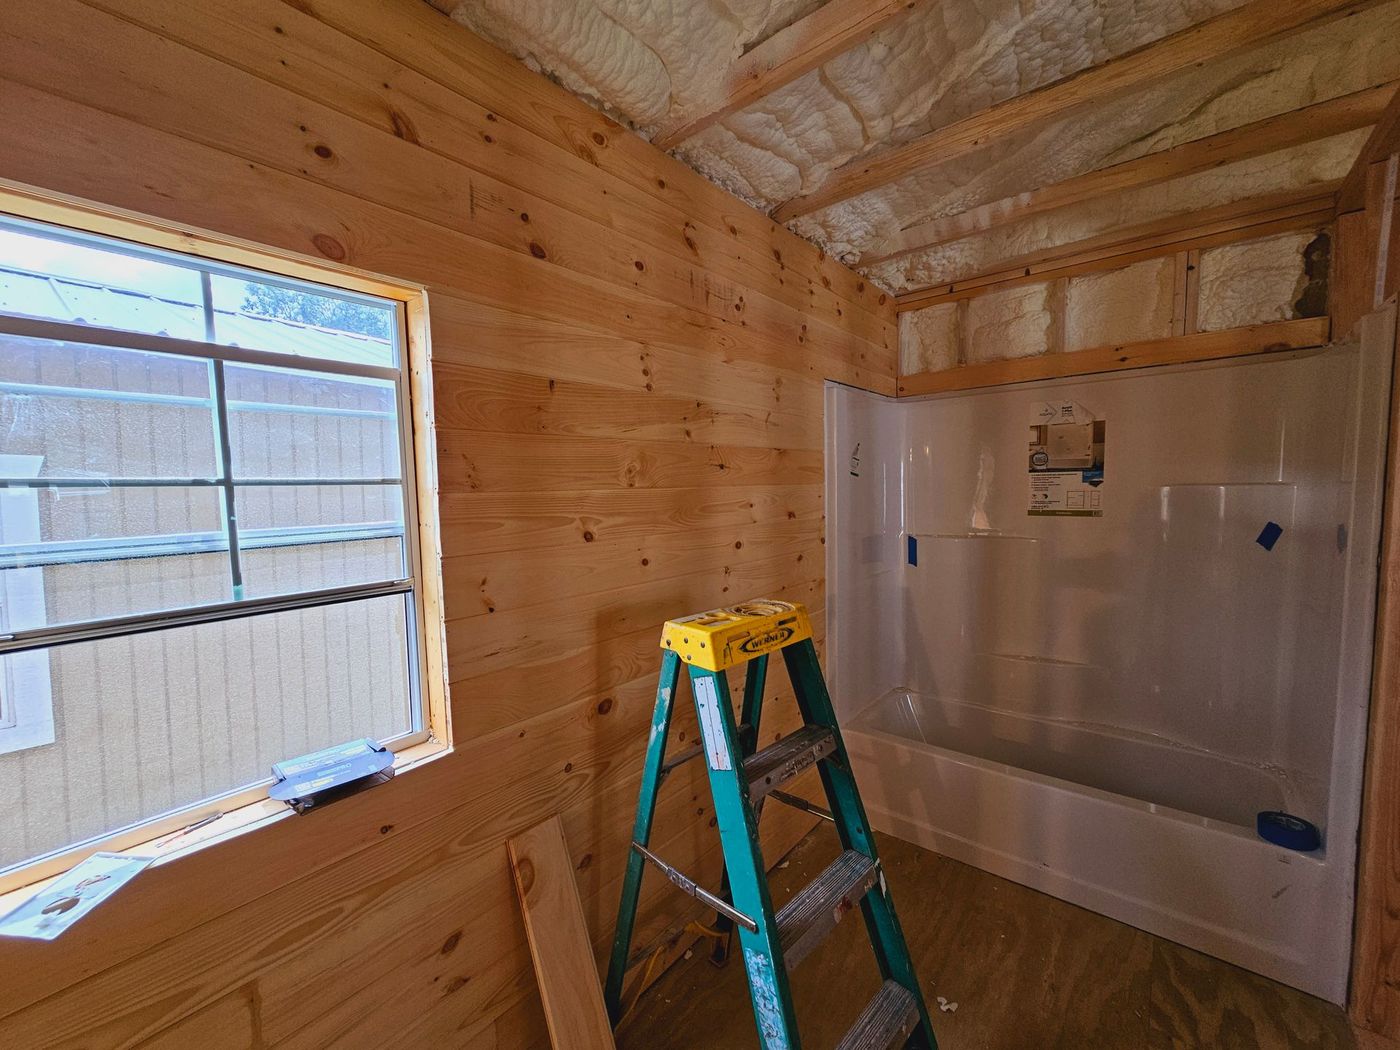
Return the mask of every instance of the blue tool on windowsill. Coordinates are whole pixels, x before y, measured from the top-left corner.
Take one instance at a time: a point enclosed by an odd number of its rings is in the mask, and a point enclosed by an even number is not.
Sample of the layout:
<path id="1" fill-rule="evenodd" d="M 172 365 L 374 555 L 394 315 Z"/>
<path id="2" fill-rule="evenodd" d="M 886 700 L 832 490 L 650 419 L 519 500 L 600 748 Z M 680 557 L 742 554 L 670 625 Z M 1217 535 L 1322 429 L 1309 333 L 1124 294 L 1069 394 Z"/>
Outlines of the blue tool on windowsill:
<path id="1" fill-rule="evenodd" d="M 299 814 L 311 809 L 387 781 L 393 777 L 393 753 L 367 737 L 274 764 L 272 770 L 277 781 L 269 790 L 269 797 L 285 802 Z"/>

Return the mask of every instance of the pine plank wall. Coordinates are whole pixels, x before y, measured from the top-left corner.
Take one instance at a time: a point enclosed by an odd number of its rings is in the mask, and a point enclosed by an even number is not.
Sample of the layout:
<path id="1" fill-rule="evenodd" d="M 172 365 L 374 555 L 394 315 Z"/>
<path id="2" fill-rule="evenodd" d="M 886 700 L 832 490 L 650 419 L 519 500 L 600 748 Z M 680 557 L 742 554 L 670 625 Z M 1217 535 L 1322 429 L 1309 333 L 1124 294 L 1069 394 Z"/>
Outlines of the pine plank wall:
<path id="1" fill-rule="evenodd" d="M 153 869 L 56 943 L 0 942 L 0 1044 L 11 1047 L 523 1047 L 546 1038 L 503 842 L 507 836 L 562 810 L 588 922 L 599 944 L 610 932 L 654 686 L 659 625 L 666 617 L 757 595 L 781 595 L 823 609 L 822 381 L 829 378 L 893 394 L 897 347 L 893 303 L 850 272 L 416 0 L 7 0 L 0 8 L 0 177 L 425 285 L 429 289 L 449 663 L 457 752 L 313 817 L 288 819 Z M 716 875 L 715 834 L 701 771 L 692 766 L 668 784 L 656 840 L 667 855 Z M 808 830 L 807 820 L 770 806 L 770 858 Z M 658 936 L 680 900 L 655 886 L 644 907 L 645 936 Z M 765 740 L 794 723 L 790 716 L 766 723 Z"/>

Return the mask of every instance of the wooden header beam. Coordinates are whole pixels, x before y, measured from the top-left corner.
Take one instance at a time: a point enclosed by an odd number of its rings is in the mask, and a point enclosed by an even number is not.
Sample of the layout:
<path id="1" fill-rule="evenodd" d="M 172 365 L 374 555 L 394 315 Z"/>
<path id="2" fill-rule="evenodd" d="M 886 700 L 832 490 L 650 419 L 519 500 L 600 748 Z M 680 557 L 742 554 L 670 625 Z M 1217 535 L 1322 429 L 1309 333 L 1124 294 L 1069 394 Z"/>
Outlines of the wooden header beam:
<path id="1" fill-rule="evenodd" d="M 926 0 L 829 0 L 823 6 L 760 43 L 736 61 L 720 81 L 715 94 L 685 119 L 664 123 L 651 141 L 661 149 L 668 149 L 814 69 L 830 59 L 846 51 L 915 9 Z"/>
<path id="2" fill-rule="evenodd" d="M 1253 0 L 1245 5 L 1142 48 L 1033 91 L 1006 100 L 904 144 L 859 156 L 835 170 L 817 190 L 781 204 L 772 214 L 776 221 L 785 222 L 969 153 L 990 143 L 993 139 L 1042 125 L 1075 109 L 1111 98 L 1201 63 L 1275 40 L 1327 21 L 1354 15 L 1376 5 L 1381 0 L 1302 0 L 1282 5 L 1273 0 Z"/>
<path id="3" fill-rule="evenodd" d="M 1216 332 L 1198 333 L 1063 353 L 1048 353 L 1030 357 L 958 366 L 954 368 L 900 377 L 897 388 L 898 396 L 914 396 L 1145 367 L 1193 362 L 1324 346 L 1328 343 L 1330 327 L 1327 316 L 1263 324 Z"/>
<path id="4" fill-rule="evenodd" d="M 1397 95 L 1398 80 L 1284 113 L 1056 183 L 913 226 L 901 232 L 882 253 L 860 258 L 862 267 L 909 254 L 1073 204 L 1213 169 L 1231 163 L 1376 124 Z"/>

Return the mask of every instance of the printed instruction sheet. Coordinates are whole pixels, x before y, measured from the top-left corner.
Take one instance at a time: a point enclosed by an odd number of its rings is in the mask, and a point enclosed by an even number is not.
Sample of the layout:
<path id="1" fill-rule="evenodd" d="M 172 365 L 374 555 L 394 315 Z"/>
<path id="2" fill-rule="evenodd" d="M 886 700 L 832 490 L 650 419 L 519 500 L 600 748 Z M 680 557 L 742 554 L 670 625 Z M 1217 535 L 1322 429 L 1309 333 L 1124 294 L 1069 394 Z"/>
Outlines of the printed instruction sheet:
<path id="1" fill-rule="evenodd" d="M 1032 414 L 1028 457 L 1029 489 L 1028 516 L 1102 517 L 1104 510 L 1104 463 L 1106 424 L 1082 404 L 1072 401 L 1037 404 Z"/>
<path id="2" fill-rule="evenodd" d="M 100 852 L 92 855 L 69 871 L 66 875 L 41 890 L 0 920 L 0 935 L 52 941 L 90 912 L 148 866 L 154 858 Z"/>

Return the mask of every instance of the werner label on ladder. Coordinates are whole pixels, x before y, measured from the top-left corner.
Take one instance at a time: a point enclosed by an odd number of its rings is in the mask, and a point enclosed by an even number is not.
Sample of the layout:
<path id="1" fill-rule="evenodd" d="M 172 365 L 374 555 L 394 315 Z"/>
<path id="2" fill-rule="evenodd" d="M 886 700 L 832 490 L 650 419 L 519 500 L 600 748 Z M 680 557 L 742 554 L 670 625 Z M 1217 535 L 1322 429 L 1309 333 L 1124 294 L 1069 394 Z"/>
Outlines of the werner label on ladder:
<path id="1" fill-rule="evenodd" d="M 629 956 L 644 867 L 651 862 L 677 887 L 716 910 L 719 930 L 730 934 L 737 928 L 761 1045 L 766 1050 L 798 1050 L 801 1044 L 787 975 L 858 904 L 884 984 L 847 1033 L 836 1050 L 936 1050 L 928 1013 L 883 873 L 815 651 L 810 621 L 802 605 L 779 601 L 756 601 L 666 622 L 662 635 L 662 667 L 605 992 L 610 1019 L 620 1021 L 623 978 L 634 961 Z M 674 767 L 704 754 L 726 868 L 718 894 L 710 892 L 649 850 L 658 790 Z M 844 851 L 827 869 L 779 910 L 772 906 L 758 832 L 764 800 L 769 797 L 833 821 Z M 780 651 L 805 725 L 762 751 L 756 750 L 769 655 Z M 667 761 L 666 749 L 681 665 L 687 665 L 702 744 Z M 780 790 L 784 783 L 815 765 L 819 772 L 829 812 Z M 726 671 L 743 664 L 747 668 L 739 721 L 735 720 Z"/>

